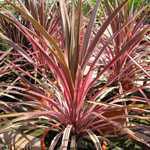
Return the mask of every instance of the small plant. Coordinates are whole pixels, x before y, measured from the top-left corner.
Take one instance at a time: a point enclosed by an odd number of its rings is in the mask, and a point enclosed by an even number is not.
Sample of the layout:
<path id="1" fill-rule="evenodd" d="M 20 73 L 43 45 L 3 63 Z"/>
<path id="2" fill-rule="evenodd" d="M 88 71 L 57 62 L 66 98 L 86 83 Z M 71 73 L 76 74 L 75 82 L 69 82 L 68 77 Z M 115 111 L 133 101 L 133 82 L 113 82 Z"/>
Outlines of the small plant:
<path id="1" fill-rule="evenodd" d="M 127 52 L 119 58 L 110 70 L 108 74 L 109 78 L 109 80 L 113 79 L 117 77 L 113 84 L 119 84 L 120 81 L 123 90 L 129 90 L 133 88 L 134 86 L 138 86 L 137 82 L 143 75 L 144 79 L 149 76 L 149 68 L 145 69 L 146 65 L 146 58 L 149 54 L 149 51 L 145 49 L 147 46 L 141 42 L 141 38 L 139 36 L 135 41 L 137 42 L 130 43 L 130 45 Z M 128 1 L 128 5 L 125 6 L 115 18 L 111 23 L 111 27 L 107 33 L 105 35 L 109 37 L 118 33 L 118 34 L 116 36 L 112 43 L 106 48 L 107 50 L 105 54 L 106 56 L 104 57 L 109 58 L 113 57 L 112 58 L 121 54 L 122 52 L 122 46 L 135 36 L 139 31 L 143 30 L 144 26 L 143 22 L 145 18 L 141 20 L 137 20 L 137 17 L 145 10 L 146 6 L 139 10 L 140 9 L 135 9 L 138 2 L 132 1 Z M 112 2 L 112 9 L 109 5 L 107 0 L 105 3 L 106 9 L 106 13 L 109 14 L 113 12 L 113 7 L 119 5 L 119 1 L 114 4 Z M 126 28 L 125 26 L 120 33 L 117 32 L 121 30 L 121 29 L 125 24 Z M 108 38 L 106 38 L 104 42 L 107 42 Z M 129 25 L 125 23 L 130 22 Z M 141 68 L 143 70 L 141 73 Z M 104 61 L 107 60 L 106 58 Z M 142 74 L 143 71 L 144 74 Z"/>
<path id="2" fill-rule="evenodd" d="M 12 39 L 6 34 L 1 32 L 0 37 L 13 48 L 1 54 L 0 61 L 3 65 L 0 66 L 2 68 L 6 66 L 17 76 L 10 84 L 2 83 L 0 86 L 0 111 L 0 131 L 4 138 L 1 142 L 7 144 L 9 149 L 14 148 L 18 149 L 22 147 L 31 149 L 32 145 L 40 141 L 40 145 L 42 150 L 46 149 L 45 142 L 45 138 L 50 131 L 56 133 L 48 149 L 52 150 L 58 147 L 63 150 L 72 149 L 77 149 L 80 137 L 92 141 L 96 149 L 104 149 L 101 143 L 104 141 L 111 142 L 106 138 L 112 135 L 128 134 L 130 138 L 132 138 L 149 146 L 147 142 L 137 135 L 136 135 L 130 122 L 134 119 L 143 119 L 148 120 L 149 116 L 138 115 L 131 112 L 139 111 L 145 114 L 148 112 L 149 99 L 146 97 L 132 96 L 132 92 L 141 91 L 149 86 L 149 83 L 138 86 L 131 86 L 131 88 L 124 90 L 121 77 L 131 68 L 138 65 L 138 72 L 145 76 L 149 77 L 149 68 L 146 63 L 143 68 L 134 58 L 139 60 L 137 51 L 134 49 L 139 47 L 139 43 L 143 40 L 144 36 L 149 30 L 149 26 L 144 26 L 141 22 L 136 25 L 129 28 L 131 24 L 135 21 L 137 14 L 129 15 L 125 18 L 121 13 L 125 11 L 127 4 L 127 0 L 112 9 L 112 5 L 106 2 L 106 18 L 102 20 L 101 25 L 95 24 L 96 15 L 101 0 L 97 0 L 90 17 L 89 21 L 84 22 L 84 18 L 82 14 L 82 1 L 69 1 L 61 0 L 57 3 L 53 3 L 54 6 L 52 12 L 57 12 L 61 15 L 57 19 L 54 14 L 49 12 L 52 18 L 52 24 L 49 24 L 49 18 L 44 10 L 46 0 L 30 1 L 27 5 L 18 0 L 16 2 L 6 1 L 0 8 L 0 17 L 4 18 L 16 28 L 27 40 L 31 46 L 26 48 Z M 11 7 L 24 21 L 28 22 L 29 27 L 21 23 L 9 10 L 5 9 L 5 5 Z M 106 32 L 111 25 L 112 31 L 111 36 L 106 36 Z M 18 55 L 12 59 L 8 57 L 14 50 Z M 140 108 L 138 103 L 143 104 L 144 107 Z M 58 21 L 54 27 L 55 19 Z M 109 93 L 111 98 L 106 98 Z M 111 94 L 115 89 L 115 95 Z M 144 52 L 143 56 L 145 58 L 146 52 Z M 118 19 L 122 19 L 119 24 Z M 115 26 L 120 26 L 117 28 L 112 28 Z M 113 83 L 117 81 L 117 85 Z M 55 30 L 52 30 L 53 26 Z"/>

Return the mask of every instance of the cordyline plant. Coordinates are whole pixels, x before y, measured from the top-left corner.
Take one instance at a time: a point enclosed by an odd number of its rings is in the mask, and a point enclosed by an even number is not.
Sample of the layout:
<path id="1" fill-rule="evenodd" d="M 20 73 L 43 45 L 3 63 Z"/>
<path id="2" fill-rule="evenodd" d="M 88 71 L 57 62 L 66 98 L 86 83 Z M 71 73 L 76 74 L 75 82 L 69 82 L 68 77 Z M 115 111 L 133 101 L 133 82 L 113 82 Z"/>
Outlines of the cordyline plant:
<path id="1" fill-rule="evenodd" d="M 125 54 L 120 57 L 113 65 L 113 70 L 111 67 L 109 75 L 109 80 L 114 79 L 117 75 L 118 77 L 114 82 L 113 84 L 118 84 L 118 82 L 120 82 L 122 86 L 123 90 L 129 90 L 135 86 L 135 81 L 139 78 L 143 77 L 146 75 L 148 78 L 149 74 L 144 70 L 149 70 L 147 63 L 145 66 L 145 61 L 147 56 L 149 55 L 149 51 L 147 50 L 148 51 L 145 50 L 146 46 L 145 44 L 141 44 L 140 39 L 135 43 L 132 43 L 132 44 L 126 53 L 127 53 L 127 55 Z M 140 10 L 134 8 L 134 1 L 129 1 L 129 4 L 123 8 L 118 15 L 113 20 L 110 25 L 112 30 L 109 32 L 109 36 L 111 36 L 120 31 L 123 25 L 127 22 L 133 19 L 123 30 L 116 35 L 116 37 L 112 43 L 112 45 L 108 46 L 105 54 L 107 59 L 103 61 L 105 62 L 108 59 L 111 59 L 116 56 L 120 54 L 122 50 L 122 44 L 123 46 L 125 41 L 128 41 L 134 37 L 138 31 L 143 30 L 144 26 L 143 22 L 145 18 L 144 17 L 140 20 L 137 20 L 137 15 L 142 13 L 146 6 L 144 7 Z M 107 14 L 111 14 L 113 10 L 108 4 L 108 1 L 105 2 L 106 8 L 106 12 Z M 116 4 L 112 4 L 115 5 L 119 5 L 119 1 L 116 1 Z M 144 74 L 141 73 L 141 69 L 142 71 Z M 108 38 L 106 38 L 106 43 Z M 136 17 L 135 18 L 135 19 L 132 18 Z"/>
<path id="2" fill-rule="evenodd" d="M 80 148 L 77 143 L 81 138 L 85 137 L 92 140 L 96 149 L 104 149 L 104 146 L 101 147 L 101 141 L 109 141 L 106 136 L 113 135 L 127 134 L 132 138 L 149 146 L 147 142 L 137 135 L 133 130 L 137 127 L 129 122 L 135 119 L 149 119 L 148 112 L 149 101 L 148 97 L 144 94 L 143 89 L 149 88 L 149 83 L 137 87 L 135 86 L 124 90 L 120 76 L 126 73 L 131 66 L 135 66 L 135 71 L 138 67 L 138 73 L 144 74 L 149 79 L 149 72 L 147 64 L 143 66 L 137 62 L 138 52 L 131 55 L 134 50 L 140 48 L 139 44 L 143 39 L 149 28 L 141 22 L 134 26 L 130 27 L 135 21 L 137 14 L 126 15 L 122 12 L 125 12 L 128 2 L 127 0 L 113 8 L 109 1 L 106 4 L 107 16 L 102 21 L 101 25 L 95 25 L 96 14 L 100 4 L 100 0 L 97 0 L 95 6 L 92 11 L 88 23 L 84 22 L 84 18 L 82 15 L 82 0 L 72 1 L 59 0 L 55 7 L 61 16 L 55 26 L 45 23 L 50 20 L 44 20 L 45 13 L 43 8 L 47 0 L 36 0 L 35 7 L 31 7 L 37 13 L 33 14 L 31 10 L 19 0 L 16 2 L 6 1 L 0 8 L 0 17 L 4 18 L 26 37 L 32 48 L 25 47 L 12 40 L 5 32 L 0 32 L 0 36 L 11 48 L 7 51 L 0 54 L 0 68 L 4 69 L 5 66 L 15 74 L 16 78 L 8 84 L 1 82 L 0 89 L 0 107 L 0 132 L 4 138 L 0 142 L 7 144 L 9 149 L 16 149 L 28 147 L 36 143 L 38 138 L 41 138 L 41 149 L 46 149 L 44 139 L 48 132 L 52 131 L 56 131 L 57 135 L 52 139 L 49 149 L 52 150 L 58 145 L 63 150 Z M 5 9 L 6 4 L 19 14 L 21 18 L 29 23 L 28 27 L 21 23 L 10 11 Z M 142 92 L 144 97 L 132 96 L 132 93 L 138 91 Z M 11 59 L 8 57 L 13 51 L 17 52 L 17 58 Z M 107 94 L 112 92 L 114 89 L 118 89 L 114 96 L 113 93 L 110 98 L 106 98 Z M 60 39 L 48 31 L 55 29 L 55 33 L 59 33 Z M 106 35 L 106 31 L 111 27 L 112 25 L 112 31 L 110 35 Z M 146 56 L 145 42 L 143 46 L 143 56 Z M 31 68 L 23 64 L 25 63 L 31 64 Z M 120 69 L 116 74 L 112 76 L 112 72 L 116 71 Z M 105 76 L 106 80 L 102 85 L 102 81 Z M 0 72 L 0 76 L 4 76 L 4 72 Z M 126 65 L 121 68 L 117 65 Z M 113 86 L 115 81 L 119 82 Z M 142 126 L 143 131 L 146 128 Z M 134 74 L 136 73 L 133 68 Z M 118 22 L 119 18 L 121 22 Z"/>
<path id="3" fill-rule="evenodd" d="M 60 41 L 59 44 L 61 45 L 63 40 L 61 36 L 62 35 L 61 30 L 58 33 L 58 28 L 60 28 L 60 16 L 61 18 L 59 11 L 57 11 L 56 4 L 48 1 L 37 1 L 27 0 L 23 2 L 25 6 L 35 19 L 44 27 L 46 31 L 58 41 Z M 32 50 L 32 47 L 30 43 L 29 43 L 27 39 L 22 32 L 18 30 L 16 26 L 5 17 L 3 16 L 1 16 L 0 20 L 0 26 L 1 32 L 2 32 L 14 42 L 19 44 L 25 51 L 34 51 L 34 47 Z M 22 18 L 18 12 L 13 11 L 13 9 L 12 8 L 12 12 L 14 15 L 15 19 L 25 26 L 27 28 L 32 28 L 30 23 L 29 21 Z M 36 58 L 38 59 L 37 61 L 39 65 L 42 65 L 41 57 L 40 55 Z M 14 58 L 16 54 L 14 54 L 15 52 L 15 48 L 14 50 L 11 54 L 12 58 Z M 39 34 L 38 32 L 36 29 L 36 33 Z M 34 53 L 37 55 L 39 55 L 35 53 L 37 52 Z M 9 8 L 8 6 L 9 10 L 11 7 Z M 7 8 L 6 5 L 5 7 Z"/>

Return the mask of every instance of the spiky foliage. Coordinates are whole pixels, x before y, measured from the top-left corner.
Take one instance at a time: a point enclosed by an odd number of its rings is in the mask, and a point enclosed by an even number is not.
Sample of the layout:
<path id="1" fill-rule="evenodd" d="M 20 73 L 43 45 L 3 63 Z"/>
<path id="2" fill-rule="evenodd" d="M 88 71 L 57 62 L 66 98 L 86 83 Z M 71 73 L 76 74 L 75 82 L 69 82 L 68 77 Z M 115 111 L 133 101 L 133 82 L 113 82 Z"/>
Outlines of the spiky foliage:
<path id="1" fill-rule="evenodd" d="M 67 146 L 76 150 L 79 137 L 83 137 L 90 138 L 95 145 L 96 149 L 101 149 L 101 140 L 107 140 L 106 136 L 111 135 L 128 134 L 132 138 L 148 145 L 141 137 L 136 136 L 132 130 L 132 127 L 129 121 L 135 118 L 142 119 L 149 119 L 149 116 L 141 116 L 141 112 L 145 115 L 148 111 L 149 100 L 146 96 L 140 97 L 131 95 L 131 93 L 147 88 L 149 85 L 148 83 L 143 86 L 131 88 L 124 91 L 121 84 L 113 85 L 114 81 L 118 80 L 118 84 L 123 82 L 119 76 L 127 71 L 122 67 L 119 74 L 117 74 L 112 78 L 107 78 L 108 73 L 111 76 L 110 70 L 114 69 L 121 62 L 129 63 L 131 61 L 140 68 L 140 72 L 144 73 L 149 77 L 148 71 L 148 66 L 142 67 L 130 54 L 130 50 L 137 46 L 143 39 L 148 30 L 148 26 L 141 26 L 137 30 L 133 26 L 131 29 L 133 33 L 129 38 L 126 30 L 132 22 L 136 19 L 135 14 L 119 24 L 118 30 L 113 29 L 110 36 L 106 36 L 106 32 L 109 28 L 120 15 L 122 11 L 126 10 L 127 0 L 112 9 L 110 3 L 106 3 L 108 13 L 106 18 L 102 20 L 101 25 L 94 24 L 98 7 L 101 1 L 97 0 L 87 24 L 82 14 L 82 0 L 70 2 L 64 0 L 60 0 L 56 8 L 59 12 L 61 16 L 58 26 L 54 30 L 61 35 L 61 39 L 57 40 L 55 35 L 50 33 L 52 26 L 43 21 L 44 13 L 40 13 L 46 1 L 40 0 L 35 3 L 35 7 L 31 7 L 36 14 L 32 13 L 28 5 L 27 9 L 20 0 L 15 3 L 8 1 L 2 6 L 8 5 L 22 17 L 26 21 L 31 25 L 27 29 L 11 12 L 1 7 L 0 16 L 4 18 L 9 22 L 14 25 L 17 30 L 23 34 L 33 47 L 25 49 L 21 46 L 1 32 L 0 37 L 13 48 L 1 54 L 0 60 L 2 63 L 1 68 L 7 67 L 16 74 L 15 80 L 8 84 L 4 83 L 0 84 L 1 94 L 1 114 L 0 133 L 3 133 L 4 139 L 2 142 L 7 142 L 8 148 L 19 148 L 21 142 L 24 148 L 35 143 L 38 137 L 41 137 L 41 148 L 45 149 L 43 140 L 48 131 L 54 130 L 58 133 L 52 141 L 49 149 L 53 150 L 62 138 L 60 149 L 67 150 Z M 8 57 L 13 49 L 17 52 L 18 57 L 10 61 Z M 117 49 L 118 36 L 120 38 L 119 53 Z M 139 115 L 129 112 L 140 111 Z M 31 68 L 28 66 L 24 66 L 24 62 L 30 64 Z M 141 109 L 136 103 L 143 104 Z M 107 98 L 106 94 L 112 94 L 110 98 Z M 22 138 L 26 139 L 28 142 L 24 143 Z M 3 141 L 11 137 L 10 141 Z M 40 132 L 45 132 L 42 137 Z M 115 95 L 111 93 L 115 89 Z M 102 85 L 102 83 L 105 76 L 105 81 Z M 135 102 L 131 106 L 130 102 Z M 37 5 L 42 3 L 41 7 Z M 141 22 L 137 27 L 143 23 Z M 32 6 L 32 0 L 30 5 Z M 96 91 L 92 91 L 96 88 Z"/>
<path id="2" fill-rule="evenodd" d="M 148 41 L 146 46 L 144 43 L 143 45 L 140 38 L 135 40 L 136 42 L 135 44 L 134 41 L 126 53 L 128 54 L 126 56 L 126 54 L 121 56 L 119 60 L 115 62 L 113 66 L 110 70 L 110 73 L 108 74 L 109 78 L 109 80 L 114 79 L 117 75 L 117 77 L 113 84 L 118 84 L 118 82 L 120 82 L 122 86 L 123 90 L 129 90 L 133 88 L 133 86 L 137 86 L 134 82 L 140 79 L 138 78 L 145 77 L 143 78 L 148 77 L 149 79 L 149 72 L 150 68 L 148 68 L 146 62 L 147 56 L 150 54 L 147 48 L 147 50 L 144 48 L 148 47 Z M 146 6 L 139 10 L 134 8 L 134 1 L 129 1 L 128 5 L 123 9 L 120 12 L 111 23 L 111 26 L 106 35 L 107 36 L 104 42 L 107 42 L 108 37 L 110 37 L 120 31 L 122 27 L 127 23 L 125 22 L 130 22 L 130 23 L 126 25 L 126 26 L 122 31 L 118 33 L 110 46 L 107 47 L 107 50 L 105 54 L 105 57 L 104 64 L 107 59 L 111 59 L 116 56 L 122 53 L 122 48 L 124 44 L 130 41 L 139 31 L 143 30 L 144 26 L 143 22 L 145 18 L 144 17 L 140 20 L 137 20 L 137 16 L 143 12 Z M 105 3 L 106 8 L 106 12 L 107 14 L 111 14 L 113 10 L 113 6 L 115 5 L 115 6 L 119 5 L 119 0 L 118 2 L 117 0 L 115 4 L 112 3 L 112 9 L 109 5 L 107 0 Z"/>

